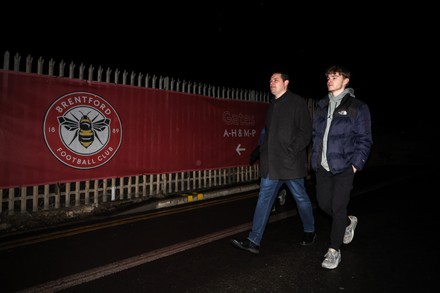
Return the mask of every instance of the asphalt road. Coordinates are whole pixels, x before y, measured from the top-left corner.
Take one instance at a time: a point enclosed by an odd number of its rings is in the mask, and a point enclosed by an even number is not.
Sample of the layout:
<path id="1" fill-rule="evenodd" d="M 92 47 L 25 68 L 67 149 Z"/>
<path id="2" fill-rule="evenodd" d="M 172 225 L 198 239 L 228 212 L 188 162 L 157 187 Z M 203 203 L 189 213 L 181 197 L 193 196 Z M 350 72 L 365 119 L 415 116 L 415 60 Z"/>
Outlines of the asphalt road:
<path id="1" fill-rule="evenodd" d="M 328 246 L 330 221 L 318 208 L 314 209 L 318 235 L 316 244 L 306 247 L 300 245 L 302 230 L 293 200 L 289 197 L 283 207 L 278 204 L 264 235 L 259 256 L 232 247 L 229 242 L 231 238 L 245 238 L 249 230 L 257 197 L 256 193 L 244 193 L 165 209 L 98 219 L 66 227 L 53 227 L 42 232 L 30 232 L 14 239 L 4 238 L 0 246 L 0 258 L 1 262 L 0 281 L 2 292 L 131 292 L 421 292 L 433 292 L 437 286 L 437 246 L 435 239 L 437 206 L 436 202 L 438 170 L 411 166 L 368 167 L 357 175 L 349 210 L 360 219 L 353 242 L 342 247 L 342 261 L 336 270 L 325 270 L 320 265 Z M 314 203 L 313 179 L 307 186 Z"/>

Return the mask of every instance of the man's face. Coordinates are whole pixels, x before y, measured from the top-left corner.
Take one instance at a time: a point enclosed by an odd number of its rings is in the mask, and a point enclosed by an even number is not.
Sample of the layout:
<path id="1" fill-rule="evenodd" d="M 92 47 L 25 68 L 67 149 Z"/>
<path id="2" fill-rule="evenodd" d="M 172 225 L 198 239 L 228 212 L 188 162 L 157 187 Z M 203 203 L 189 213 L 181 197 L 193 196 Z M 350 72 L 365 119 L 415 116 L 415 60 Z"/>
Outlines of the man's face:
<path id="1" fill-rule="evenodd" d="M 333 92 L 337 91 L 342 90 L 344 89 L 349 80 L 338 73 L 332 73 L 327 75 L 327 85 L 328 91 Z"/>
<path id="2" fill-rule="evenodd" d="M 281 77 L 281 74 L 274 74 L 271 76 L 270 83 L 270 90 L 273 95 L 278 98 L 280 96 L 287 90 L 287 86 L 288 82 L 287 81 L 283 81 Z"/>

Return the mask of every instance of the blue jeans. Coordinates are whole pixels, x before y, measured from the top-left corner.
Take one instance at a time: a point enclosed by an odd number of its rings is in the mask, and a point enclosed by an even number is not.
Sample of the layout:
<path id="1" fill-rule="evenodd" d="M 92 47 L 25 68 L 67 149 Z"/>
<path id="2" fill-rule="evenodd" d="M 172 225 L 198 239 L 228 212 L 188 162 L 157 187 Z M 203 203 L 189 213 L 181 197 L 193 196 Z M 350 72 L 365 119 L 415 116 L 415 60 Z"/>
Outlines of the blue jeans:
<path id="1" fill-rule="evenodd" d="M 296 203 L 297 207 L 303 226 L 304 232 L 315 232 L 313 210 L 312 205 L 309 197 L 305 189 L 304 178 L 287 180 L 273 180 L 266 178 L 261 178 L 259 196 L 254 213 L 252 228 L 251 232 L 249 234 L 248 239 L 256 245 L 260 245 L 264 231 L 271 213 L 272 207 L 276 198 L 278 190 L 281 186 L 284 182 L 289 189 Z"/>

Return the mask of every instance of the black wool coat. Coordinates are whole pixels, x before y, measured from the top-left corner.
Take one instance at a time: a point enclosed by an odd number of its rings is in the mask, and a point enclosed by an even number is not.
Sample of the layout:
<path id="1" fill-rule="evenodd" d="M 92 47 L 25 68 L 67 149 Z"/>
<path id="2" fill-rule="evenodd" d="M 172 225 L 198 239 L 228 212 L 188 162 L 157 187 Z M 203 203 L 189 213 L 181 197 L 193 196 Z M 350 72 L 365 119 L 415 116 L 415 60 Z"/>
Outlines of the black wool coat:
<path id="1" fill-rule="evenodd" d="M 264 178 L 268 176 L 271 179 L 285 180 L 302 178 L 306 176 L 308 172 L 307 153 L 307 148 L 311 141 L 312 127 L 312 122 L 310 113 L 306 102 L 304 98 L 289 90 L 276 100 L 273 96 L 269 104 L 265 125 L 266 129 L 266 134 L 263 142 L 260 148 L 260 176 Z"/>

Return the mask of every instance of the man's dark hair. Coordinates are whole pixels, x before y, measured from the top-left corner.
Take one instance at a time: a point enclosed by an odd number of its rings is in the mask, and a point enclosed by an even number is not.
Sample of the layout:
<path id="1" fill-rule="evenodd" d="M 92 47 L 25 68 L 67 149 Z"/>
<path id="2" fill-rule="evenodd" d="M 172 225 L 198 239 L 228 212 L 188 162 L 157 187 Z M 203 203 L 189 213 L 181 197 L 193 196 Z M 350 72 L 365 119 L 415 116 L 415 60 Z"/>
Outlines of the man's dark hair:
<path id="1" fill-rule="evenodd" d="M 326 73 L 326 77 L 327 76 L 331 74 L 339 74 L 346 78 L 350 79 L 351 75 L 350 71 L 344 67 L 343 66 L 335 65 L 336 66 L 331 66 L 331 67 L 327 69 Z"/>
<path id="2" fill-rule="evenodd" d="M 282 77 L 283 81 L 290 80 L 290 78 L 288 74 L 284 73 L 280 73 L 281 75 L 281 79 Z"/>
<path id="3" fill-rule="evenodd" d="M 283 81 L 290 80 L 290 78 L 288 74 L 278 71 L 272 73 L 275 74 L 280 74 L 281 77 Z"/>

